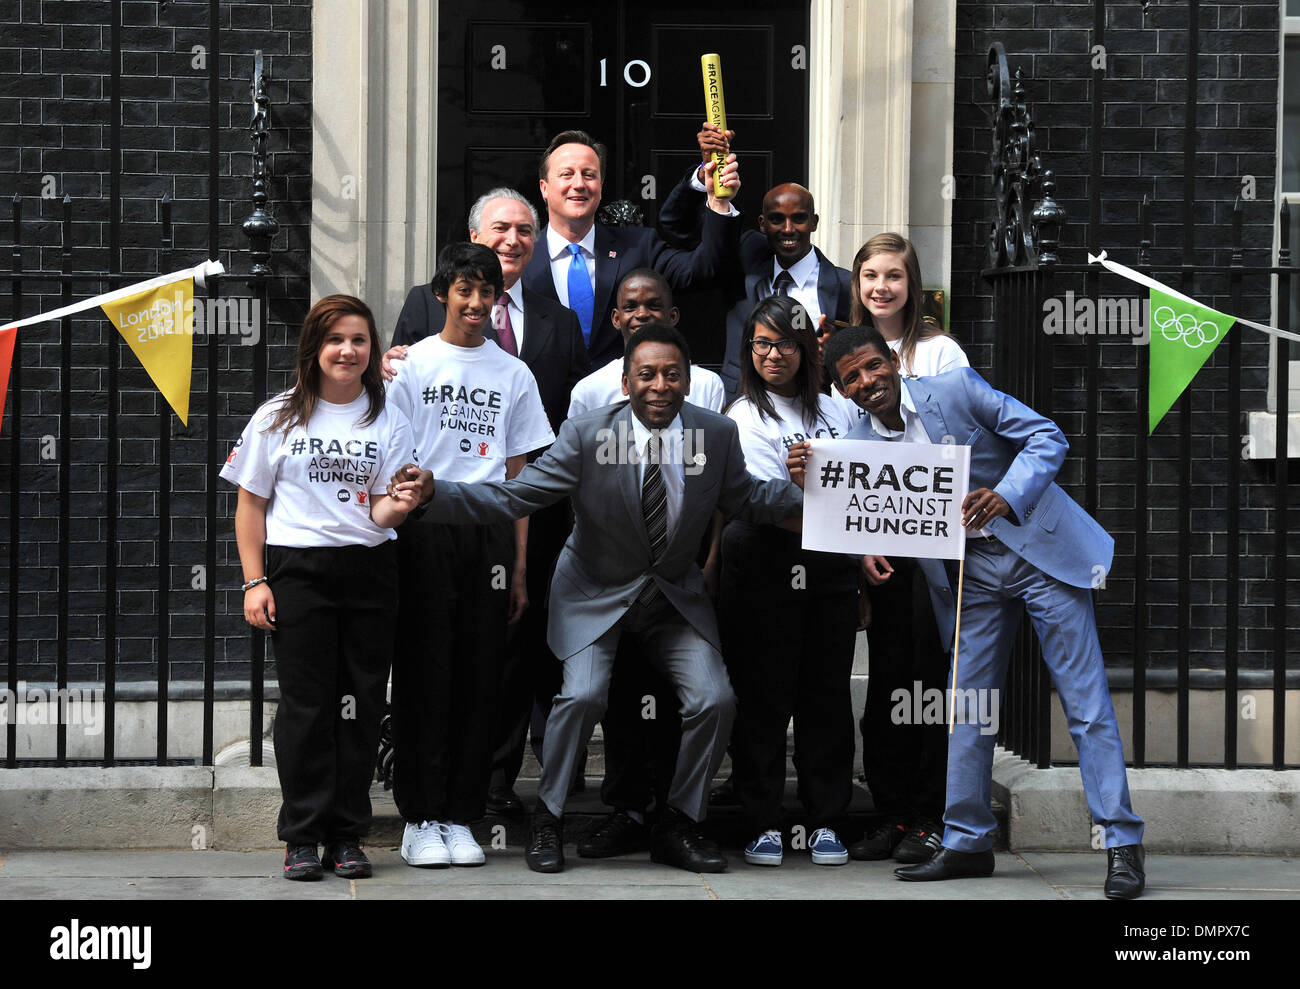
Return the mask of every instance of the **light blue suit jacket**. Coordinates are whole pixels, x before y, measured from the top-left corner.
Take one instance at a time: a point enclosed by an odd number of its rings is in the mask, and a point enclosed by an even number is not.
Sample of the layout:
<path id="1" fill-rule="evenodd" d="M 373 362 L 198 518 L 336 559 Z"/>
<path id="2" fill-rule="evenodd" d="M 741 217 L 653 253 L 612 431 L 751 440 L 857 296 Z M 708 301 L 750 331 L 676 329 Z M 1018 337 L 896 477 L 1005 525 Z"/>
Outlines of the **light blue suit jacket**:
<path id="1" fill-rule="evenodd" d="M 1083 588 L 1097 587 L 1111 567 L 1114 543 L 1109 534 L 1053 481 L 1070 448 L 1059 426 L 1014 398 L 990 387 L 974 369 L 964 368 L 937 376 L 903 380 L 930 440 L 935 444 L 950 443 L 972 447 L 969 489 L 991 488 L 1005 499 L 1013 515 L 993 520 L 984 528 L 1028 563 L 1066 584 Z M 955 596 L 948 568 L 939 560 L 920 560 L 930 586 L 939 632 L 949 650 L 955 622 Z M 871 417 L 864 417 L 847 436 L 851 439 L 888 440 L 873 430 Z"/>

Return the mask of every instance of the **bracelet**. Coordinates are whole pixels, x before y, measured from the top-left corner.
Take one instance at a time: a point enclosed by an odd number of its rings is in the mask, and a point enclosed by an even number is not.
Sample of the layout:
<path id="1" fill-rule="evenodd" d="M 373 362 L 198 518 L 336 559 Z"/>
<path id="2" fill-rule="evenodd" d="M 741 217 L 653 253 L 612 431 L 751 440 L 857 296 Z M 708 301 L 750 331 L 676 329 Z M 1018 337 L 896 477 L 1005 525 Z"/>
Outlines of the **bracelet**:
<path id="1" fill-rule="evenodd" d="M 265 583 L 269 580 L 266 576 L 262 576 L 253 579 L 242 585 L 242 589 L 245 593 L 259 584 Z"/>

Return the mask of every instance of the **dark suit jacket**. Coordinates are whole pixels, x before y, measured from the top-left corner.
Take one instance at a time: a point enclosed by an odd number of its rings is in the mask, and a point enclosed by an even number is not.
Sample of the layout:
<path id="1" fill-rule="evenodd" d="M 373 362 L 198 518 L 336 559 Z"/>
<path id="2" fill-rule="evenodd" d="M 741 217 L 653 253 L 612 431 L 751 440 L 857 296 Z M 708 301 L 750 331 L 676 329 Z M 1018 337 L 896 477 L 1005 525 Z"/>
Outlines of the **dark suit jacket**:
<path id="1" fill-rule="evenodd" d="M 592 370 L 576 315 L 553 299 L 531 291 L 525 286 L 522 294 L 526 321 L 521 358 L 533 373 L 552 429 L 557 432 L 567 413 L 573 386 Z M 445 309 L 426 282 L 411 289 L 400 313 L 390 346 L 409 345 L 427 336 L 441 332 L 445 321 Z M 483 331 L 486 338 L 497 341 L 496 329 L 490 325 Z"/>
<path id="2" fill-rule="evenodd" d="M 697 288 L 711 283 L 721 272 L 725 258 L 738 250 L 739 221 L 707 209 L 702 221 L 698 221 L 697 245 L 691 251 L 671 247 L 653 229 L 638 227 L 611 227 L 596 223 L 594 249 L 596 265 L 592 335 L 588 348 L 592 365 L 598 368 L 623 354 L 623 341 L 611 320 L 615 289 L 622 277 L 635 268 L 650 267 L 663 274 L 676 291 Z M 546 231 L 545 227 L 537 236 L 535 251 L 522 279 L 525 288 L 554 301 L 558 300 L 547 254 Z"/>
<path id="3" fill-rule="evenodd" d="M 773 254 L 764 236 L 756 230 L 748 230 L 741 235 L 737 252 L 722 269 L 722 280 L 732 304 L 726 319 L 726 347 L 724 364 L 720 372 L 727 390 L 728 400 L 734 398 L 738 389 L 740 369 L 740 347 L 745 320 L 752 309 L 770 290 Z M 705 195 L 690 187 L 689 176 L 672 190 L 660 209 L 659 223 L 666 236 L 675 243 L 692 244 L 702 236 L 700 209 Z M 848 320 L 851 302 L 850 272 L 833 264 L 820 250 L 814 247 L 819 266 L 818 297 L 822 312 L 832 319 Z"/>

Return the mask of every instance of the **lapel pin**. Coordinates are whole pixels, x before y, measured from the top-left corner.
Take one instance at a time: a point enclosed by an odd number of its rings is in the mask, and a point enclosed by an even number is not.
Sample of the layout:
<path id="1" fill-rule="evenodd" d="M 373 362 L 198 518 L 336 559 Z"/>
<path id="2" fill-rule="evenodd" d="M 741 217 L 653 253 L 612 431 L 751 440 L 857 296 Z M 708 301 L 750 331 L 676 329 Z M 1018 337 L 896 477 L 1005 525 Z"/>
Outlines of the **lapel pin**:
<path id="1" fill-rule="evenodd" d="M 695 465 L 699 467 L 704 467 L 707 462 L 707 457 L 702 451 L 694 455 L 692 459 Z"/>
<path id="2" fill-rule="evenodd" d="M 608 256 L 611 260 L 617 257 L 617 251 L 609 251 Z"/>

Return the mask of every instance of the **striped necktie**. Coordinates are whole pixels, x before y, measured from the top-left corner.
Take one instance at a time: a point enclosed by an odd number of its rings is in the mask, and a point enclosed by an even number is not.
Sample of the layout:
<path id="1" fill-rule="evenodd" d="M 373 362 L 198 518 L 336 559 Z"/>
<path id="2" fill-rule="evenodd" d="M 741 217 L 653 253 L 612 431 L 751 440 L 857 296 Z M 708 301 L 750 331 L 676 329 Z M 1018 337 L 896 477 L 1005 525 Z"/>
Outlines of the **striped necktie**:
<path id="1" fill-rule="evenodd" d="M 647 443 L 644 477 L 642 485 L 642 513 L 652 550 L 653 563 L 659 563 L 667 549 L 667 502 L 666 489 L 659 462 L 661 449 L 659 437 L 653 435 Z M 636 599 L 643 605 L 650 604 L 661 595 L 653 577 Z"/>

